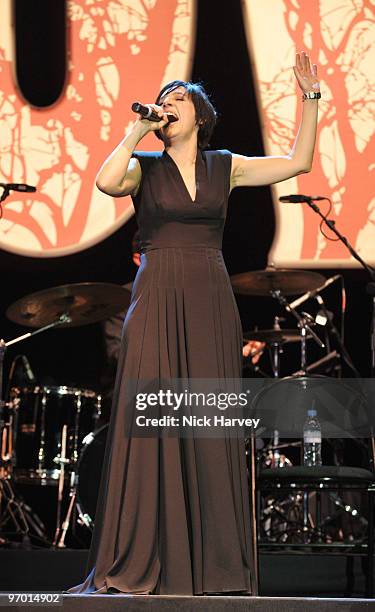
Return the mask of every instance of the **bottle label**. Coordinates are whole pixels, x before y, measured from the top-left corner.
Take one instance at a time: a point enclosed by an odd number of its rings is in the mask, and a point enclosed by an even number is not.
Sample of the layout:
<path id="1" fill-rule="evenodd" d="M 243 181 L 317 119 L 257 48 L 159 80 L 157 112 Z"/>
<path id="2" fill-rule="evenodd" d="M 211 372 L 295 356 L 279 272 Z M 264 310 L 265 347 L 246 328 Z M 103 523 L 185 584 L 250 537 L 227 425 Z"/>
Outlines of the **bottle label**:
<path id="1" fill-rule="evenodd" d="M 321 436 L 317 434 L 308 434 L 304 436 L 304 443 L 307 444 L 311 444 L 315 443 L 316 444 L 320 444 L 321 442 Z"/>

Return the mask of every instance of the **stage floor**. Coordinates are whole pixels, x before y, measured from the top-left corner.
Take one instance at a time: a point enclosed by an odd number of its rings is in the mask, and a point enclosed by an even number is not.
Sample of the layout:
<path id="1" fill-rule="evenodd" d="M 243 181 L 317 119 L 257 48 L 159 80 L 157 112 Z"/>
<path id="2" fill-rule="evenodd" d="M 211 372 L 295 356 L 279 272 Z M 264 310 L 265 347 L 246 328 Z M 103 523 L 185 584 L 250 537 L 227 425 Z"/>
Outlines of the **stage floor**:
<path id="1" fill-rule="evenodd" d="M 298 555 L 284 554 L 280 555 L 260 554 L 260 594 L 263 601 L 287 600 L 298 602 L 316 598 L 335 600 L 345 601 L 349 596 L 351 601 L 361 601 L 365 596 L 365 588 L 361 559 L 354 559 L 352 587 L 348 590 L 346 571 L 346 559 L 344 555 L 331 557 L 326 555 Z M 61 593 L 83 581 L 86 575 L 87 550 L 60 549 L 56 550 L 22 550 L 0 549 L 0 593 L 33 592 Z M 254 606 L 253 600 L 245 597 L 237 601 Z M 74 595 L 67 595 L 67 601 L 63 605 L 75 605 L 74 601 L 69 599 Z M 88 601 L 91 608 L 95 596 L 89 596 Z M 141 606 L 142 600 L 138 595 L 134 601 Z M 151 605 L 155 598 L 146 598 L 147 605 Z M 215 601 L 220 606 L 224 598 L 218 597 Z M 184 606 L 185 598 L 175 600 Z M 203 602 L 210 602 L 213 597 L 206 597 Z M 110 601 L 119 595 L 108 595 Z M 129 603 L 134 598 L 125 597 Z M 163 600 L 156 600 L 161 606 Z M 375 612 L 375 599 L 373 604 Z"/>
<path id="2" fill-rule="evenodd" d="M 109 595 L 63 595 L 63 601 L 53 606 L 57 610 L 62 607 L 64 612 L 121 612 L 147 612 L 192 612 L 200 610 L 206 612 L 318 612 L 369 612 L 375 609 L 375 600 L 364 599 L 302 598 L 257 597 L 211 596 L 202 597 L 168 596 L 128 596 L 121 594 Z M 6 605 L 7 594 L 2 592 L 0 596 L 0 606 L 2 610 L 12 612 L 25 609 L 25 606 Z M 27 605 L 36 612 L 53 608 L 51 606 Z"/>

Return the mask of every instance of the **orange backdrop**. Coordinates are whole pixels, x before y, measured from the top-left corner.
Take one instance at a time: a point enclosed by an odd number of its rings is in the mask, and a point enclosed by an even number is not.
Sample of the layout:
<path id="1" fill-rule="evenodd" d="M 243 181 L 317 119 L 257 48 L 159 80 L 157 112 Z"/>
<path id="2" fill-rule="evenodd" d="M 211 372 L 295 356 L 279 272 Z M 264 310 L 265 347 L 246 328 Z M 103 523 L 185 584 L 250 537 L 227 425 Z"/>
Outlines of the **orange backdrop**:
<path id="1" fill-rule="evenodd" d="M 273 190 L 277 215 L 277 233 L 269 260 L 281 265 L 349 267 L 356 264 L 341 243 L 328 241 L 319 233 L 319 217 L 305 205 L 278 203 L 278 196 L 297 193 L 328 196 L 334 204 L 330 217 L 336 221 L 338 227 L 365 260 L 375 264 L 375 137 L 375 0 L 253 0 L 244 0 L 243 7 L 248 42 L 254 67 L 259 109 L 262 120 L 264 142 L 267 154 L 277 155 L 289 153 L 297 130 L 301 109 L 300 93 L 292 70 L 296 51 L 307 50 L 314 63 L 318 64 L 323 99 L 319 103 L 319 123 L 316 150 L 312 172 L 274 186 Z M 329 210 L 326 202 L 319 202 L 322 212 Z"/>
<path id="2" fill-rule="evenodd" d="M 84 249 L 100 241 L 121 226 L 134 213 L 130 198 L 113 199 L 100 193 L 94 186 L 95 176 L 102 162 L 123 136 L 136 116 L 129 109 L 134 99 L 152 103 L 162 85 L 176 78 L 190 78 L 195 30 L 195 0 L 118 0 L 114 3 L 103 0 L 72 0 L 68 2 L 69 60 L 67 85 L 58 103 L 47 109 L 32 108 L 22 97 L 16 87 L 13 75 L 13 34 L 11 26 L 11 0 L 0 0 L 0 182 L 20 182 L 35 185 L 38 191 L 29 197 L 12 192 L 4 207 L 4 216 L 0 223 L 0 248 L 24 255 L 53 257 L 67 254 Z M 160 146 L 155 138 L 151 136 L 141 144 L 147 150 Z"/>

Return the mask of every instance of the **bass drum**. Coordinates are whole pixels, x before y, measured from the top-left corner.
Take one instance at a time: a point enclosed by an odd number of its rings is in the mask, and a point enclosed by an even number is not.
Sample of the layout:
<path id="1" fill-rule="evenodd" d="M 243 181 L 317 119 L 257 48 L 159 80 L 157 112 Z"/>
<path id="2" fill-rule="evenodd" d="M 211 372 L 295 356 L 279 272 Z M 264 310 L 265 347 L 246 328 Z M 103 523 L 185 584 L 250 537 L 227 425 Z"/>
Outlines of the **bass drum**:
<path id="1" fill-rule="evenodd" d="M 96 508 L 98 497 L 101 473 L 101 468 L 103 464 L 109 424 L 106 424 L 99 429 L 87 435 L 83 441 L 81 454 L 78 465 L 77 488 L 77 508 L 81 522 L 92 530 L 94 526 Z"/>

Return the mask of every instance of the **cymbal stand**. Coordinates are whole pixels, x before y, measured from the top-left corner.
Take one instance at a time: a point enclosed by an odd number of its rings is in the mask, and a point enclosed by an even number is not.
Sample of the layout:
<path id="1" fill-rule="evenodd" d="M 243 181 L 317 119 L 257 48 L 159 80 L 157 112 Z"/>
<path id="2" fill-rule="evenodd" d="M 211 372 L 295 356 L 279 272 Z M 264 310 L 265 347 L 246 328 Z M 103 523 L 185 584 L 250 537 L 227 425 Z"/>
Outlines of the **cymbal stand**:
<path id="1" fill-rule="evenodd" d="M 79 458 L 78 447 L 78 442 L 79 420 L 82 407 L 82 399 L 81 394 L 77 394 L 76 401 L 75 424 L 73 438 L 73 448 L 71 460 L 65 460 L 65 446 L 62 447 L 62 452 L 61 459 L 56 459 L 56 462 L 60 463 L 62 472 L 63 472 L 65 463 L 70 463 L 70 474 L 69 497 L 70 499 L 67 512 L 65 517 L 60 527 L 62 494 L 59 498 L 59 509 L 58 520 L 54 545 L 60 548 L 64 548 L 66 534 L 69 527 L 76 496 L 76 480 L 77 466 Z M 64 482 L 63 478 L 61 479 L 61 472 L 59 478 Z"/>
<path id="2" fill-rule="evenodd" d="M 282 342 L 271 342 L 272 362 L 273 377 L 278 380 L 280 373 L 280 356 L 283 352 L 282 346 Z M 280 454 L 278 449 L 279 439 L 279 432 L 276 430 L 274 430 L 273 441 L 268 445 L 276 450 L 271 451 L 273 454 L 273 463 L 274 467 L 279 467 L 280 461 Z M 275 315 L 273 328 L 276 330 L 280 330 L 280 322 L 281 318 Z"/>
<path id="3" fill-rule="evenodd" d="M 72 317 L 64 313 L 59 318 L 59 319 L 51 323 L 40 328 L 17 337 L 15 339 L 5 342 L 2 340 L 0 340 L 3 344 L 5 348 L 12 345 L 24 340 L 28 339 L 38 334 L 48 330 L 70 322 Z"/>
<path id="4" fill-rule="evenodd" d="M 60 471 L 58 485 L 57 517 L 56 522 L 56 528 L 53 546 L 56 546 L 60 530 L 61 515 L 61 511 L 63 496 L 64 485 L 65 475 L 65 464 L 67 463 L 66 454 L 67 430 L 67 426 L 66 423 L 63 427 L 60 448 L 60 456 L 55 457 L 54 461 L 60 465 Z"/>

